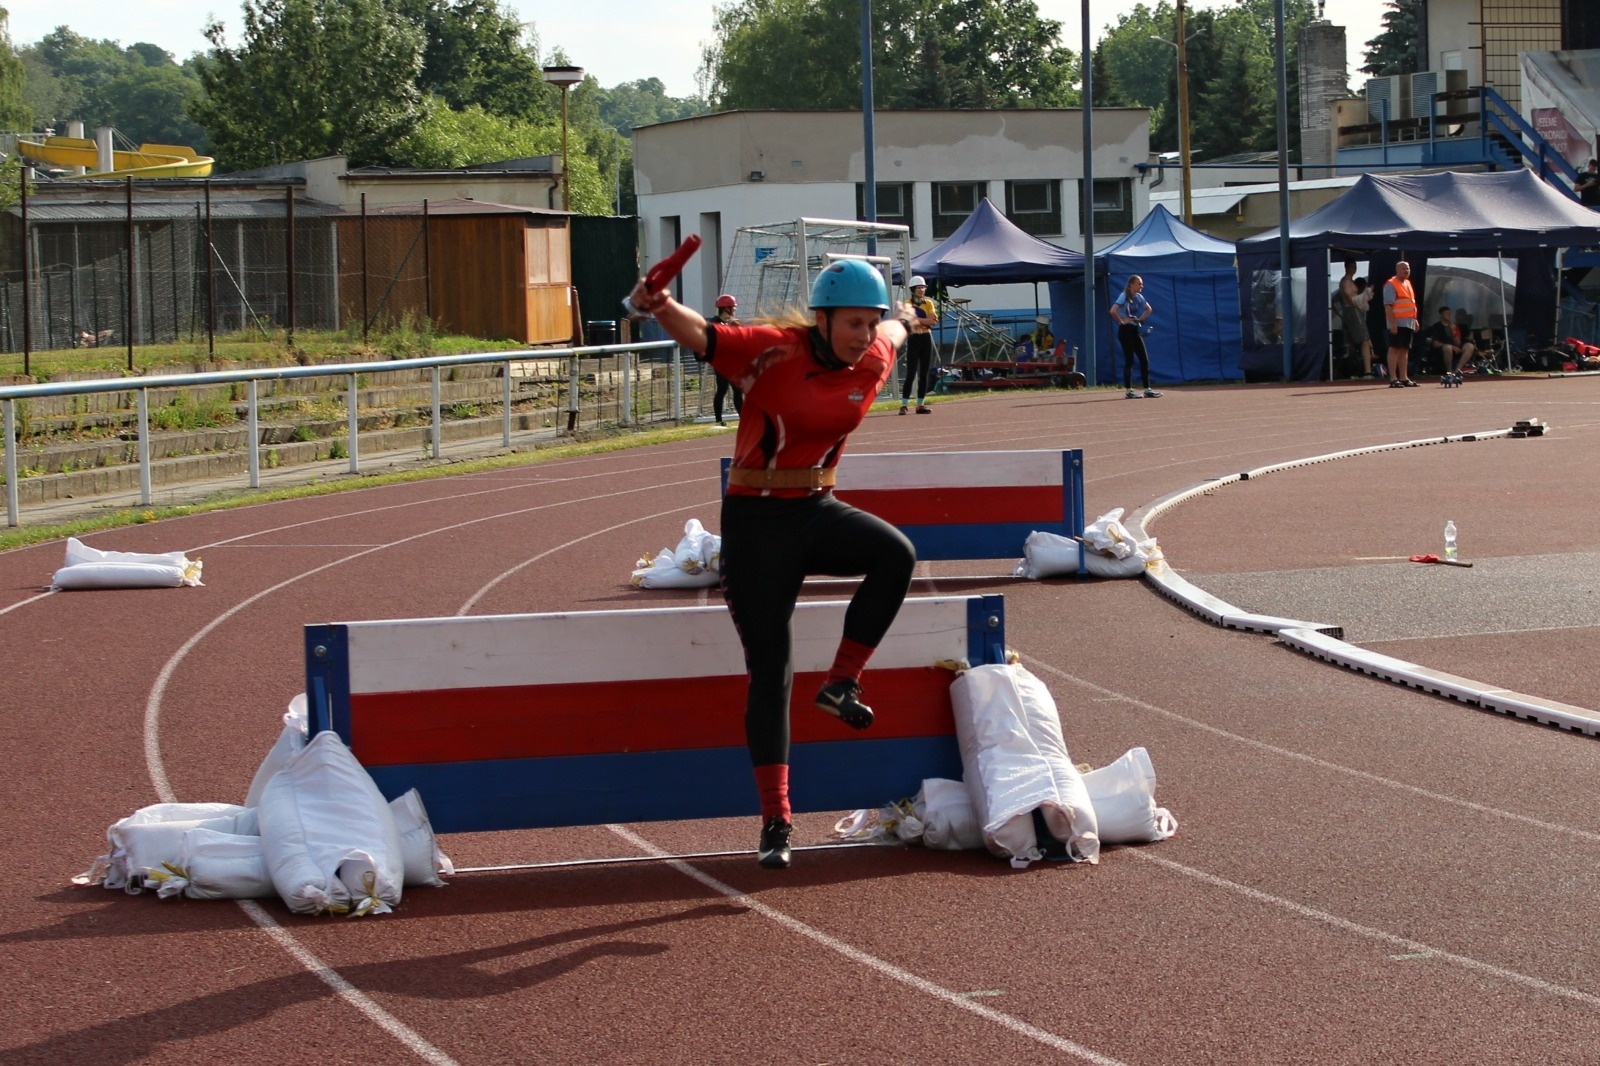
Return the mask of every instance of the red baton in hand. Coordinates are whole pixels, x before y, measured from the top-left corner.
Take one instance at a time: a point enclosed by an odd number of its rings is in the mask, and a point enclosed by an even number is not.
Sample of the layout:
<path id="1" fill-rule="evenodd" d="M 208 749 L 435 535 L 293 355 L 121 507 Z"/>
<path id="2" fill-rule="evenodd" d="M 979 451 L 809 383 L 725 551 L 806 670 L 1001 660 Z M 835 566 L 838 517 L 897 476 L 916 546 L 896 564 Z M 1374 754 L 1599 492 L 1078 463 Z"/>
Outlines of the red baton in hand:
<path id="1" fill-rule="evenodd" d="M 644 277 L 644 289 L 649 293 L 661 292 L 677 276 L 702 244 L 702 239 L 697 235 L 691 234 L 670 255 L 653 266 Z M 624 297 L 622 302 L 625 311 L 630 318 L 649 317 L 631 304 L 629 297 Z"/>
<path id="2" fill-rule="evenodd" d="M 702 240 L 698 235 L 690 234 L 672 254 L 652 267 L 645 276 L 645 286 L 647 291 L 653 293 L 662 291 L 682 270 L 689 260 L 702 244 Z"/>

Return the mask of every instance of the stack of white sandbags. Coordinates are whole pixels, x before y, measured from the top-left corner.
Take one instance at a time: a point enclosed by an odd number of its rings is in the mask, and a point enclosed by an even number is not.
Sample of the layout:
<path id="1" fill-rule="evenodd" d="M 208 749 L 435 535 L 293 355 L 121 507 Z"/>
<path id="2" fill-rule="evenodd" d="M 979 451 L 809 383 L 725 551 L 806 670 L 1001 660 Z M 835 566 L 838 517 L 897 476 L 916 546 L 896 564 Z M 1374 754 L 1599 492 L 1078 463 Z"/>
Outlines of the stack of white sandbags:
<path id="1" fill-rule="evenodd" d="M 1120 521 L 1124 509 L 1116 508 L 1089 524 L 1080 539 L 1034 530 L 1025 540 L 1024 557 L 1014 569 L 1014 575 L 1031 579 L 1077 574 L 1080 540 L 1083 547 L 1084 565 L 1090 575 L 1100 577 L 1135 577 L 1141 575 L 1149 564 L 1163 558 L 1155 538 L 1136 539 Z"/>
<path id="2" fill-rule="evenodd" d="M 402 886 L 441 886 L 454 867 L 439 849 L 419 794 L 414 789 L 388 803 L 336 734 L 324 731 L 307 742 L 305 697 L 301 694 L 291 703 L 282 733 L 254 776 L 245 804 L 157 804 L 134 813 L 109 828 L 110 851 L 74 881 L 138 892 L 153 888 L 161 898 L 262 898 L 277 894 L 297 913 L 383 914 L 400 902 Z"/>
<path id="3" fill-rule="evenodd" d="M 653 556 L 647 555 L 637 560 L 630 584 L 645 589 L 662 588 L 707 587 L 717 585 L 720 580 L 720 559 L 721 537 L 706 531 L 698 519 L 689 519 L 684 528 L 684 535 L 676 548 L 663 548 Z"/>
<path id="4" fill-rule="evenodd" d="M 77 539 L 68 537 L 66 548 L 65 565 L 55 572 L 52 583 L 55 588 L 65 590 L 124 588 L 157 588 L 201 585 L 202 561 L 189 559 L 181 552 L 154 554 L 99 550 L 85 545 Z"/>
<path id="5" fill-rule="evenodd" d="M 1100 844 L 1095 812 L 1081 776 L 1069 757 L 1056 707 L 1047 687 L 1017 662 L 975 667 L 957 675 L 951 690 L 956 732 L 963 763 L 963 778 L 974 807 L 984 843 L 991 852 L 1021 867 L 1045 857 L 1097 863 Z"/>

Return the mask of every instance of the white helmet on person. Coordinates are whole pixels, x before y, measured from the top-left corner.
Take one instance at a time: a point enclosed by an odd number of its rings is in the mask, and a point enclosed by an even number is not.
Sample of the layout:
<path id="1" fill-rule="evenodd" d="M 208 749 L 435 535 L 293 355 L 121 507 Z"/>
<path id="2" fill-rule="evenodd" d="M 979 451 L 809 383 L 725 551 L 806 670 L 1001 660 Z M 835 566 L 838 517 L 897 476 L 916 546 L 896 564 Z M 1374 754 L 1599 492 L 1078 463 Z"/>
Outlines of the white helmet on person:
<path id="1" fill-rule="evenodd" d="M 920 275 L 916 275 L 911 278 L 909 284 L 909 288 L 926 288 L 927 284 L 925 278 Z"/>

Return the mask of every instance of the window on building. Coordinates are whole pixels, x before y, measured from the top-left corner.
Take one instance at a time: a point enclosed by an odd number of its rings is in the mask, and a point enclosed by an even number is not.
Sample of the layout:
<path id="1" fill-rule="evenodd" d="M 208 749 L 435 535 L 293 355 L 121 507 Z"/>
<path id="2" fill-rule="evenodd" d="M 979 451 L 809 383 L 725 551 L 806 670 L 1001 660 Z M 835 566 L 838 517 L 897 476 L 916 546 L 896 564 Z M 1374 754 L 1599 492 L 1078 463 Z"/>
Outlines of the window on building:
<path id="1" fill-rule="evenodd" d="M 1060 236 L 1062 232 L 1059 198 L 1059 182 L 1055 180 L 1006 181 L 1006 217 L 1027 233 L 1038 236 Z"/>
<path id="2" fill-rule="evenodd" d="M 943 239 L 953 234 L 974 210 L 985 195 L 986 189 L 984 182 L 951 182 L 947 183 L 935 183 L 932 188 L 933 200 L 933 238 Z"/>
<path id="3" fill-rule="evenodd" d="M 1094 179 L 1094 227 L 1096 235 L 1109 233 L 1120 234 L 1129 232 L 1133 224 L 1133 198 L 1131 178 L 1114 179 Z M 1078 183 L 1079 191 L 1079 222 L 1080 232 L 1084 232 L 1083 197 L 1083 183 L 1081 178 Z"/>
<path id="4" fill-rule="evenodd" d="M 903 225 L 913 230 L 910 236 L 914 237 L 912 183 L 876 183 L 876 216 L 878 222 Z M 858 220 L 866 220 L 865 196 L 865 183 L 856 183 L 856 216 Z"/>

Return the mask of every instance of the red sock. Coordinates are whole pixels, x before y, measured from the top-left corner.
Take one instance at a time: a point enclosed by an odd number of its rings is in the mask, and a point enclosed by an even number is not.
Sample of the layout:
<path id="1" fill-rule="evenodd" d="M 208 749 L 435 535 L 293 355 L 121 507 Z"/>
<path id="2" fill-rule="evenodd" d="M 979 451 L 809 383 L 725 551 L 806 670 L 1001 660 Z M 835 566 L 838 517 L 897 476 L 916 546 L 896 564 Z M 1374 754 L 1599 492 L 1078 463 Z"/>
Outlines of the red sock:
<path id="1" fill-rule="evenodd" d="M 774 817 L 779 817 L 792 822 L 788 788 L 789 765 L 785 764 L 768 764 L 753 767 L 760 798 L 761 816 L 764 821 Z"/>
<path id="2" fill-rule="evenodd" d="M 840 644 L 833 664 L 826 679 L 830 682 L 837 680 L 848 680 L 859 684 L 861 676 L 875 649 L 845 637 Z"/>

